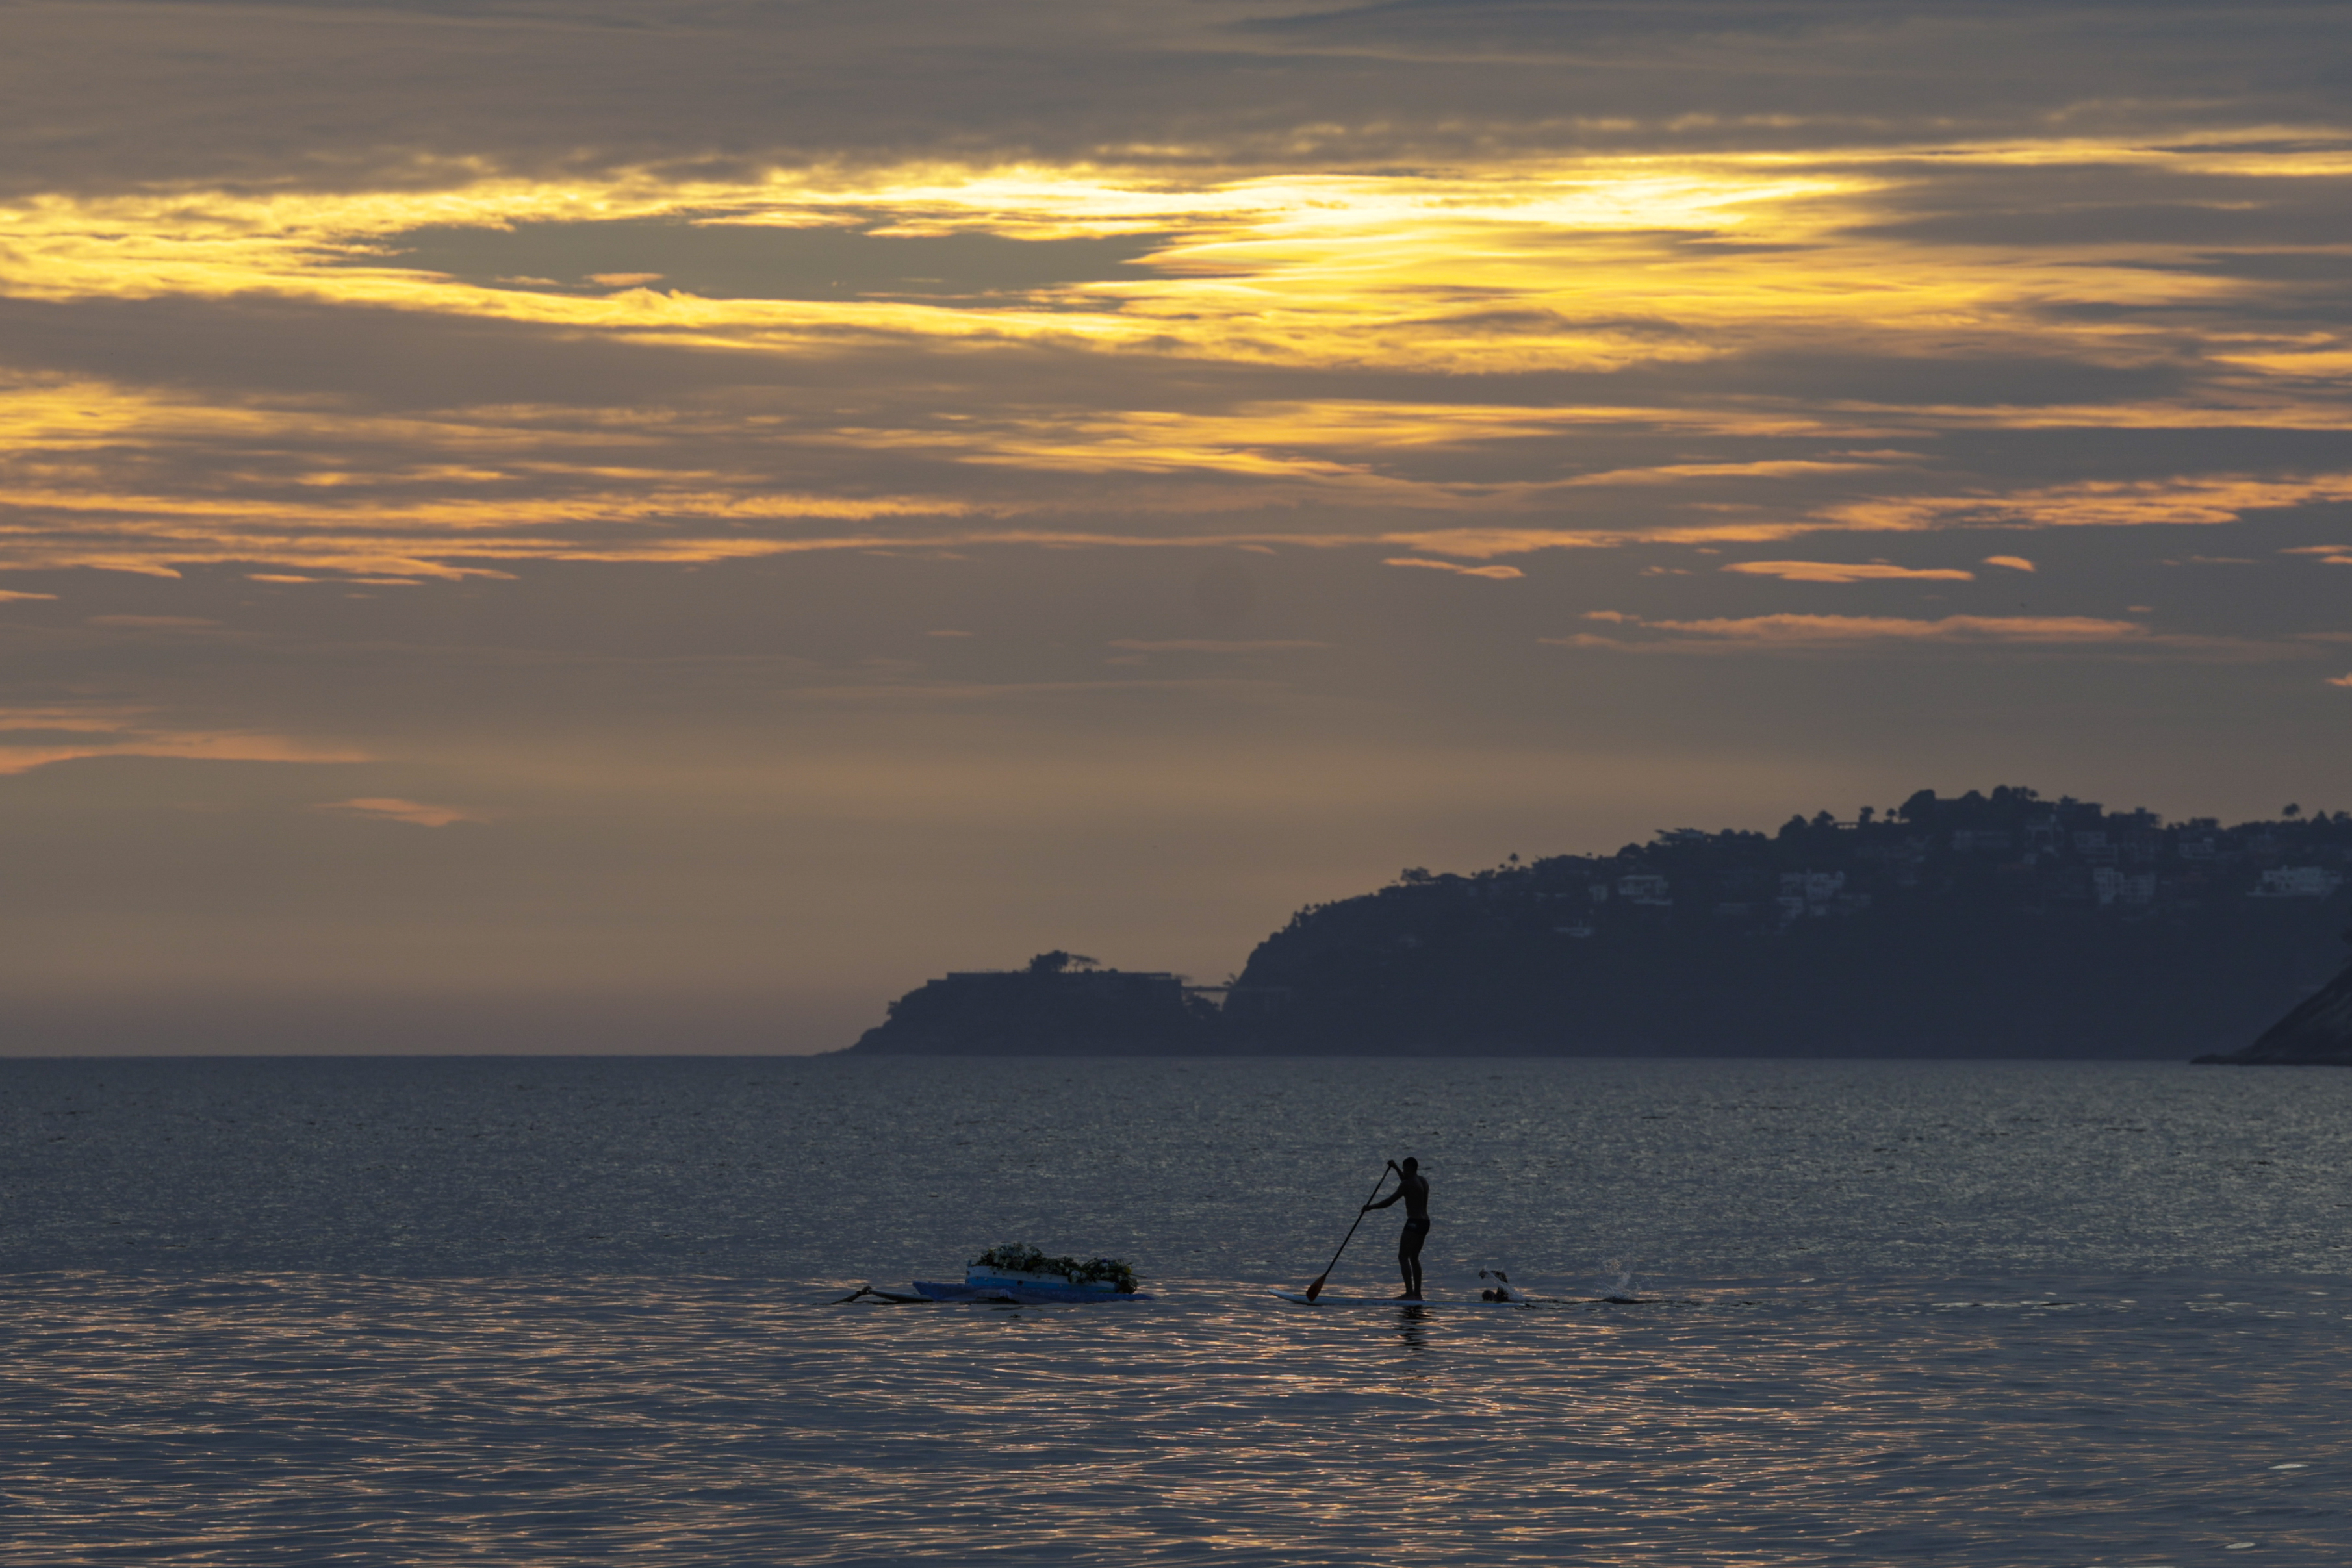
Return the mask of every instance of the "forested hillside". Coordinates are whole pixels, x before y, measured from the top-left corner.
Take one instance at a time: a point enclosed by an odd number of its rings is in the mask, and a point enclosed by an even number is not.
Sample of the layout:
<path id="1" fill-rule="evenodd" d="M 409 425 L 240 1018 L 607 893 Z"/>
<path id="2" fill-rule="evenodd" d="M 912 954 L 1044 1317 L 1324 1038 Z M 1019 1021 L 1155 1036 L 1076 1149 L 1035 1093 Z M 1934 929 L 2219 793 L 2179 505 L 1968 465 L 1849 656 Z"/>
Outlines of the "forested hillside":
<path id="1" fill-rule="evenodd" d="M 1409 870 L 1379 892 L 1307 908 L 1256 948 L 1229 998 L 1222 1024 L 1233 1050 L 1318 1051 L 2176 1057 L 2242 1046 L 2330 976 L 2343 960 L 2352 816 L 2287 810 L 2276 820 L 2225 827 L 2210 818 L 2175 822 L 2007 786 L 1948 799 L 1924 789 L 1890 811 L 1793 818 L 1775 832 L 1675 829 L 1609 855 L 1560 855 L 1460 874 Z"/>

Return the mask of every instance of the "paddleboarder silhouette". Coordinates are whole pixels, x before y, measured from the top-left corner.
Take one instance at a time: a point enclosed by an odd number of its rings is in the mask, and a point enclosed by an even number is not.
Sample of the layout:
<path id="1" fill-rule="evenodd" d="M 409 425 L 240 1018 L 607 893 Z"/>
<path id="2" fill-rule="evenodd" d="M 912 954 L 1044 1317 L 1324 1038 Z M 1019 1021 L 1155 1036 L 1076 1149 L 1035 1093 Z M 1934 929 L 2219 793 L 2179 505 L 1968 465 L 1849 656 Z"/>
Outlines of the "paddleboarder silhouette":
<path id="1" fill-rule="evenodd" d="M 1415 1301 L 1423 1300 L 1423 1273 L 1419 1255 L 1430 1228 L 1428 1180 L 1419 1175 L 1417 1158 L 1406 1157 L 1398 1167 L 1400 1186 L 1388 1198 L 1364 1205 L 1362 1212 L 1391 1207 L 1402 1199 L 1406 1202 L 1407 1217 L 1399 1237 L 1398 1260 L 1404 1288 L 1398 1300 Z"/>

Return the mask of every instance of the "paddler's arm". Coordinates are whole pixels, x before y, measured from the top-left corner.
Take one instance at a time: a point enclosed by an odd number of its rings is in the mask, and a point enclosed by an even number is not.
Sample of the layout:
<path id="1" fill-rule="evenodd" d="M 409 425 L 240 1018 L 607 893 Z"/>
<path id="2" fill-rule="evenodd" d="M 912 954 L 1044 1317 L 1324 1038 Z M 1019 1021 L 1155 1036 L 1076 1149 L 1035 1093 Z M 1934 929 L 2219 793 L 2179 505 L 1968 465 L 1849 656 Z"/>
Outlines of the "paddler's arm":
<path id="1" fill-rule="evenodd" d="M 1406 1195 L 1407 1187 L 1401 1180 L 1399 1187 L 1385 1199 L 1365 1204 L 1360 1212 L 1369 1212 L 1374 1209 L 1384 1208 L 1394 1204 Z M 1391 1168 L 1394 1168 L 1392 1161 Z"/>

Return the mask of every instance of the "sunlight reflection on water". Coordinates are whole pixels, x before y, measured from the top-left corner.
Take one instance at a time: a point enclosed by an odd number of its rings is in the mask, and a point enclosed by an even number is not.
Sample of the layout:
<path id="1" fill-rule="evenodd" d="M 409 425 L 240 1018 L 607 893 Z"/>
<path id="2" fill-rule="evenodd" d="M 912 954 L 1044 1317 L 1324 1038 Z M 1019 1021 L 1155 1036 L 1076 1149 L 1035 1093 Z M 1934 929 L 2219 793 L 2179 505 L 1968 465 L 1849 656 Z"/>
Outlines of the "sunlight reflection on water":
<path id="1" fill-rule="evenodd" d="M 1302 1309 L 1244 1298 L 1122 1310 L 824 1307 L 778 1301 L 774 1290 L 726 1281 L 367 1281 L 316 1275 L 203 1281 L 89 1275 L 10 1280 L 5 1416 L 11 1563 L 163 1555 L 176 1563 L 498 1561 L 564 1563 L 647 1552 L 667 1562 L 1225 1562 L 1261 1563 L 1607 1561 L 1693 1563 L 2192 1560 L 2252 1535 L 2275 1561 L 2324 1562 L 2351 1541 L 2340 1488 L 2342 1317 L 2310 1298 L 2259 1290 L 2231 1310 L 2193 1312 L 2191 1295 L 1936 1306 L 1897 1281 L 1794 1311 L 1756 1293 L 1638 1307 Z"/>
<path id="2" fill-rule="evenodd" d="M 1402 1134 L 1330 1064 L 1205 1075 L 1160 1064 L 1004 1064 L 937 1074 L 745 1062 L 326 1068 L 209 1078 L 5 1063 L 7 1243 L 18 1268 L 0 1283 L 0 1558 L 13 1563 L 2334 1563 L 2352 1559 L 2341 1391 L 2352 1281 L 2333 1267 L 2344 1123 L 2330 1076 L 1773 1064 L 1517 1064 L 1418 1090 Z M 1262 1291 L 1312 1276 L 1362 1190 L 1344 1158 L 1409 1135 L 1438 1177 L 1441 1290 L 1475 1294 L 1471 1262 L 1512 1239 L 1514 1278 L 1562 1300 L 1535 1306 L 1291 1306 Z M 1143 1262 L 1154 1301 L 1092 1309 L 827 1305 L 858 1277 L 941 1271 L 992 1239 L 1093 1246 L 1107 1237 Z M 1390 1225 L 1336 1276 L 1348 1292 L 1382 1290 Z M 998 1137 L 956 1155 L 955 1113 L 976 1106 Z M 1909 1169 L 1882 1184 L 1855 1178 L 1907 1138 Z M 1079 1180 L 1003 1190 L 1042 1158 Z M 1648 1243 L 1632 1282 L 1603 1265 Z M 1544 1160 L 1576 1172 L 1531 1193 Z M 1631 1282 L 1642 1304 L 1592 1301 Z M 407 1153 L 402 1181 L 369 1171 Z"/>

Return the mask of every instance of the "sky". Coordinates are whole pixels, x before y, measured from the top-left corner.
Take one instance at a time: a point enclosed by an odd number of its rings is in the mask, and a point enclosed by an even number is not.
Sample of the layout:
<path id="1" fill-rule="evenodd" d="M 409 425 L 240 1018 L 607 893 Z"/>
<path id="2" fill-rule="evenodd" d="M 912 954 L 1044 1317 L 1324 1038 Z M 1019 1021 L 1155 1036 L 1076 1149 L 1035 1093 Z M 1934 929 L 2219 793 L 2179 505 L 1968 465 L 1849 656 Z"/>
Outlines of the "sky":
<path id="1" fill-rule="evenodd" d="M 817 1051 L 844 1047 L 923 978 L 1062 949 L 1214 982 L 1300 905 L 1371 890 L 1408 865 L 1464 871 L 1501 862 L 2011 783 L 2182 817 L 2343 808 L 2352 701 L 2352 22 L 2341 5 L 1778 0 L 517 0 L 517 4 L 0 0 L 0 966 L 13 1013 L 0 1051 Z"/>

